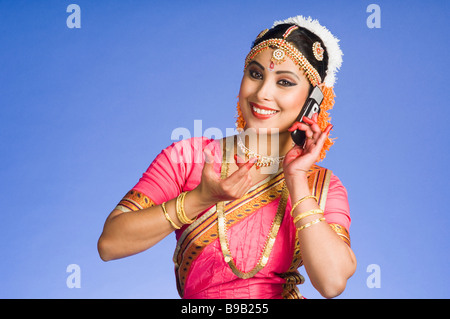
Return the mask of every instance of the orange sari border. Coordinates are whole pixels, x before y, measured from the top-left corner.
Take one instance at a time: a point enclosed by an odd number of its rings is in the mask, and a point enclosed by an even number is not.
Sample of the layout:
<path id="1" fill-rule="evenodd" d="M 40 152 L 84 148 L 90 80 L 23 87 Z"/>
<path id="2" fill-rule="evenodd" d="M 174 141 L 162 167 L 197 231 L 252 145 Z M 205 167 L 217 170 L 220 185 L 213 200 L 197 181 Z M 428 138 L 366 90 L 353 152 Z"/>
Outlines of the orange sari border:
<path id="1" fill-rule="evenodd" d="M 115 208 L 120 210 L 124 212 L 132 211 L 136 211 L 147 208 L 153 206 L 155 206 L 155 203 L 149 197 L 142 193 L 136 190 L 130 190 L 122 199 Z"/>
<path id="2" fill-rule="evenodd" d="M 336 223 L 329 223 L 330 226 L 345 243 L 350 247 L 351 247 L 350 235 L 346 228 Z"/>

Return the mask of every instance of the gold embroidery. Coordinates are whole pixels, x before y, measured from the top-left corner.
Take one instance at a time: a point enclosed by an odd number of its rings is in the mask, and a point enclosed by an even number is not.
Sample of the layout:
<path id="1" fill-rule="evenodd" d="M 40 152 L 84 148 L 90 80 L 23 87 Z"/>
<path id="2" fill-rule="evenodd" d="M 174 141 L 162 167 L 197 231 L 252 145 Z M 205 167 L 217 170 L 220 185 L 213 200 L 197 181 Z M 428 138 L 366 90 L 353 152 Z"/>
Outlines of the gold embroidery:
<path id="1" fill-rule="evenodd" d="M 155 204 L 149 197 L 142 193 L 136 190 L 130 190 L 122 199 L 116 207 L 115 209 L 118 209 L 124 212 L 135 211 L 136 211 L 150 207 L 155 205 Z"/>
<path id="2" fill-rule="evenodd" d="M 336 223 L 330 223 L 329 225 L 349 247 L 351 246 L 350 241 L 350 237 L 349 233 L 346 229 L 346 228 Z"/>

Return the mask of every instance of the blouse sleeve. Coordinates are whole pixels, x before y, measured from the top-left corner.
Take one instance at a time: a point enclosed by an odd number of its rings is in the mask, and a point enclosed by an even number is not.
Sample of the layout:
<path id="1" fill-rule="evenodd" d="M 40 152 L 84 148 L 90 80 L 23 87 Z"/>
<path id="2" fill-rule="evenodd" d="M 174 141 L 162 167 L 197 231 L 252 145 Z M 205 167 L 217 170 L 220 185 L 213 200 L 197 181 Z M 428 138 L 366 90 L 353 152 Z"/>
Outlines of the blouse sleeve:
<path id="1" fill-rule="evenodd" d="M 140 192 L 150 197 L 156 204 L 160 204 L 180 194 L 184 184 L 186 173 L 185 158 L 184 160 L 183 155 L 187 155 L 183 151 L 182 143 L 178 142 L 173 144 L 161 151 L 147 169 L 132 190 Z"/>
<path id="2" fill-rule="evenodd" d="M 175 142 L 163 150 L 156 157 L 130 192 L 132 191 L 148 197 L 152 203 L 158 205 L 176 197 L 183 191 L 190 190 L 196 187 L 200 183 L 203 164 L 203 149 L 207 147 L 213 140 L 205 137 L 194 137 L 192 138 Z M 214 147 L 214 145 L 209 146 Z"/>
<path id="3" fill-rule="evenodd" d="M 177 143 L 174 143 L 162 151 L 153 161 L 134 187 L 128 192 L 124 196 L 115 208 L 124 212 L 137 211 L 159 204 L 165 201 L 170 197 L 176 195 L 182 187 L 185 174 L 185 168 L 182 160 L 177 160 L 179 155 L 178 151 Z"/>
<path id="4" fill-rule="evenodd" d="M 335 232 L 346 242 L 350 245 L 350 241 L 349 230 L 351 222 L 350 211 L 348 199 L 347 191 L 338 177 L 332 174 L 330 178 L 329 188 L 326 202 L 325 206 L 324 215 L 328 224 L 332 227 Z"/>

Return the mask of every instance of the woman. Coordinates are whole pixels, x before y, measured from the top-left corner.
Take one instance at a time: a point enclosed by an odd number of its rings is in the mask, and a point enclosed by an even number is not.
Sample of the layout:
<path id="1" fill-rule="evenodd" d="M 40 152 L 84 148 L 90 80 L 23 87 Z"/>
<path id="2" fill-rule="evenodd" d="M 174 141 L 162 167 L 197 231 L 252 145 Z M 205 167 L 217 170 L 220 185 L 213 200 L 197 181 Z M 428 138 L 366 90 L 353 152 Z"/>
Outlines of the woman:
<path id="1" fill-rule="evenodd" d="M 197 137 L 174 143 L 162 151 L 151 164 L 140 180 L 125 196 L 107 218 L 98 246 L 102 260 L 117 259 L 145 251 L 175 230 L 177 241 L 174 259 L 178 290 L 182 298 L 302 298 L 297 286 L 305 281 L 296 268 L 303 265 L 314 287 L 326 298 L 337 296 L 344 290 L 347 279 L 355 272 L 356 260 L 350 246 L 348 231 L 350 224 L 349 209 L 346 190 L 338 178 L 330 171 L 314 164 L 323 158 L 332 143 L 328 136 L 331 129 L 328 112 L 334 104 L 333 86 L 336 72 L 342 63 L 338 40 L 315 20 L 299 16 L 276 22 L 273 27 L 260 33 L 246 59 L 239 95 L 237 127 L 242 133 L 219 140 Z M 324 95 L 320 115 L 305 117 L 298 123 L 296 119 L 311 90 L 316 86 L 320 87 Z M 291 133 L 294 129 L 305 132 L 306 140 L 301 146 L 293 144 Z"/>

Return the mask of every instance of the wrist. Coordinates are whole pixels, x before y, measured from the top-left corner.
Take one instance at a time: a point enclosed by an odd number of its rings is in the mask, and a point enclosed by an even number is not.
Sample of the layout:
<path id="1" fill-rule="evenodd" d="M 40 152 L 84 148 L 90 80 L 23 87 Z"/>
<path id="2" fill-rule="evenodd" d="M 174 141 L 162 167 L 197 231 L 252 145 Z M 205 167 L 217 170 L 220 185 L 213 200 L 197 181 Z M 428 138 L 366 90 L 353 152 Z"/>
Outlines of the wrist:
<path id="1" fill-rule="evenodd" d="M 299 174 L 295 176 L 285 176 L 286 184 L 287 187 L 292 201 L 297 201 L 306 196 L 311 195 L 311 192 L 309 188 L 308 181 L 306 173 L 302 175 Z"/>
<path id="2" fill-rule="evenodd" d="M 212 199 L 204 195 L 199 187 L 195 188 L 188 193 L 190 193 L 189 197 L 191 197 L 190 200 L 191 203 L 196 206 L 197 209 L 201 209 L 199 210 L 202 211 L 216 204 Z"/>

